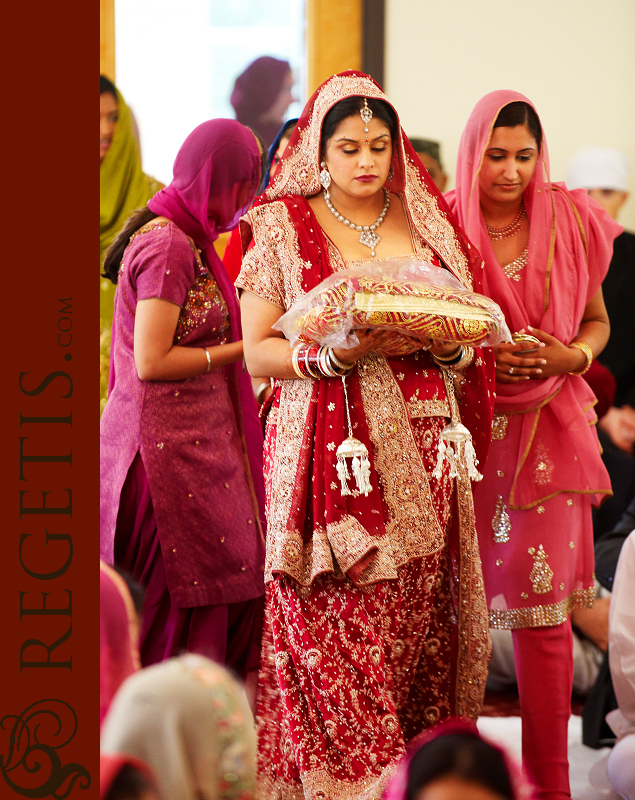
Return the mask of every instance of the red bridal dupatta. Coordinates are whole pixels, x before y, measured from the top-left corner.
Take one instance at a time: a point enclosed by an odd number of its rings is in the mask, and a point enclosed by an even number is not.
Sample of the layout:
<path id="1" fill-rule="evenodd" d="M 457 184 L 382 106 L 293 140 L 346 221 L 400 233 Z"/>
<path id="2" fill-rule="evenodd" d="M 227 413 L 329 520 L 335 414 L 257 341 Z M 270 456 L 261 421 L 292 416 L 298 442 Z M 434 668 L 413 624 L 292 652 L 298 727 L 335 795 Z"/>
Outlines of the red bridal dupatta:
<path id="1" fill-rule="evenodd" d="M 479 173 L 495 120 L 503 107 L 517 100 L 534 105 L 519 92 L 500 90 L 488 94 L 477 103 L 468 121 L 461 140 L 457 165 L 456 190 L 445 196 L 470 239 L 486 261 L 481 290 L 500 304 L 512 333 L 531 326 L 546 331 L 567 345 L 577 334 L 585 306 L 596 293 L 609 267 L 614 239 L 622 229 L 584 190 L 569 191 L 563 184 L 550 182 L 547 145 L 544 136 L 533 178 L 524 193 L 524 204 L 530 223 L 528 262 L 522 280 L 515 282 L 506 277 L 495 256 L 483 221 L 479 199 Z M 597 437 L 593 428 L 595 396 L 583 377 L 566 374 L 513 384 L 497 384 L 493 436 L 501 447 L 516 447 L 515 441 L 504 439 L 508 416 L 522 414 L 522 432 L 517 452 L 505 455 L 517 464 L 508 507 L 512 509 L 528 509 L 564 491 L 590 494 L 598 504 L 604 494 L 611 494 L 610 481 L 601 460 Z"/>

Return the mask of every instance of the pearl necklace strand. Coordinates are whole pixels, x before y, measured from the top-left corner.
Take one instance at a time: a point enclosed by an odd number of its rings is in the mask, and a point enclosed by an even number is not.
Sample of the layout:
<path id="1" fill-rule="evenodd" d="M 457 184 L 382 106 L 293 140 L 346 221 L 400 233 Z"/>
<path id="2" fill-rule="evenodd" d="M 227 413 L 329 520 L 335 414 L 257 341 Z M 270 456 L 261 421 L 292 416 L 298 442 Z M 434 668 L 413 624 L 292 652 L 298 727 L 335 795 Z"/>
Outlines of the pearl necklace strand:
<path id="1" fill-rule="evenodd" d="M 526 211 L 522 202 L 519 210 L 514 220 L 508 225 L 502 228 L 491 227 L 487 225 L 485 226 L 489 235 L 492 240 L 500 240 L 514 236 L 521 228 L 523 220 L 526 216 Z"/>
<path id="2" fill-rule="evenodd" d="M 371 226 L 361 226 L 349 221 L 335 209 L 331 202 L 329 192 L 324 189 L 324 199 L 327 206 L 331 212 L 340 222 L 354 230 L 360 232 L 359 242 L 371 249 L 371 254 L 374 258 L 376 254 L 375 249 L 381 238 L 375 232 L 384 220 L 390 205 L 390 193 L 383 187 L 385 198 L 384 205 L 378 218 Z"/>

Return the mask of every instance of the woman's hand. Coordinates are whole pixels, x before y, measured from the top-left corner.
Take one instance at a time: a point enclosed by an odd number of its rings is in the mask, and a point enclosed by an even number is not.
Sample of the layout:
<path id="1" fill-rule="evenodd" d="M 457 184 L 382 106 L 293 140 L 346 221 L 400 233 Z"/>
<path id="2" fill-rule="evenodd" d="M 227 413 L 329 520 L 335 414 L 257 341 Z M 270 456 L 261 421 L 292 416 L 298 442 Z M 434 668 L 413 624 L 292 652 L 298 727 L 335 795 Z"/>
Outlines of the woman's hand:
<path id="1" fill-rule="evenodd" d="M 582 369 L 586 363 L 586 356 L 580 349 L 568 346 L 546 332 L 536 328 L 528 327 L 527 332 L 540 340 L 537 354 L 535 345 L 529 342 L 505 343 L 495 348 L 496 366 L 496 379 L 504 383 L 512 383 L 532 379 L 542 379 Z"/>
<path id="2" fill-rule="evenodd" d="M 350 348 L 332 348 L 337 359 L 344 363 L 352 365 L 362 358 L 370 353 L 378 351 L 394 342 L 395 332 L 377 329 L 359 329 L 355 331 L 360 344 Z M 415 337 L 407 336 L 402 334 L 401 337 L 407 346 L 400 350 L 404 355 L 417 351 L 425 347 L 425 343 Z"/>
<path id="3" fill-rule="evenodd" d="M 496 366 L 496 380 L 502 383 L 514 383 L 528 380 L 534 378 L 542 378 L 546 377 L 543 370 L 548 361 L 543 356 L 544 349 L 547 347 L 546 343 L 535 329 L 528 329 L 536 338 L 541 339 L 539 346 L 531 342 L 506 342 L 494 347 Z M 549 337 L 555 342 L 554 337 Z M 525 333 L 524 329 L 519 333 Z"/>

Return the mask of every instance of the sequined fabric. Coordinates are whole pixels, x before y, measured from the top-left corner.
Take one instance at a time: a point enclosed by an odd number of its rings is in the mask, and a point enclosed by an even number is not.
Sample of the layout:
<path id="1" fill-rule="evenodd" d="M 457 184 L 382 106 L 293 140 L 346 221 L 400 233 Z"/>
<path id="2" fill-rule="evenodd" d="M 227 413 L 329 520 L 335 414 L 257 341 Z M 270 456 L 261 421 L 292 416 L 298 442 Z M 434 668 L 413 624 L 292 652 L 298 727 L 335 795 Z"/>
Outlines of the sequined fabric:
<path id="1" fill-rule="evenodd" d="M 259 798 L 269 800 L 361 798 L 378 800 L 407 741 L 424 728 L 465 708 L 456 699 L 452 664 L 457 657 L 457 605 L 460 601 L 453 586 L 446 552 L 441 550 L 423 558 L 414 558 L 398 569 L 394 580 L 380 582 L 361 591 L 341 574 L 318 577 L 311 586 L 301 590 L 288 578 L 279 574 L 269 585 L 258 708 L 259 768 Z M 414 419 L 413 434 L 428 469 L 432 470 L 440 425 L 439 419 Z M 432 487 L 432 511 L 444 531 L 455 509 L 451 482 L 446 478 Z M 265 453 L 265 472 L 275 450 L 277 425 L 268 423 Z M 475 625 L 473 634 L 483 655 L 488 652 L 487 636 Z"/>
<path id="2" fill-rule="evenodd" d="M 565 492 L 544 496 L 527 508 L 518 508 L 513 502 L 517 462 L 509 455 L 519 452 L 525 414 L 502 416 L 506 421 L 506 436 L 494 440 L 484 471 L 484 481 L 474 490 L 479 534 L 479 540 L 491 627 L 499 628 L 537 627 L 562 624 L 574 608 L 592 606 L 594 599 L 594 561 L 589 496 L 581 493 Z M 550 488 L 547 481 L 552 469 L 552 449 L 558 447 L 558 441 L 545 441 L 538 430 L 524 458 L 538 492 Z"/>

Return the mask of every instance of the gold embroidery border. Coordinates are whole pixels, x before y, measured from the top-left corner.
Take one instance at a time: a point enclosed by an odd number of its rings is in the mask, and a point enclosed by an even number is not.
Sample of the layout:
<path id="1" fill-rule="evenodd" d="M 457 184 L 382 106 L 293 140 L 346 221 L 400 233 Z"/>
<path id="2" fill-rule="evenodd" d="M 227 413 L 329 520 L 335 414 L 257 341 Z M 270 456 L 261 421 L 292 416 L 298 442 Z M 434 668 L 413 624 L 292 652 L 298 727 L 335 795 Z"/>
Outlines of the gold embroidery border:
<path id="1" fill-rule="evenodd" d="M 592 607 L 594 603 L 596 594 L 595 587 L 574 590 L 570 595 L 557 603 L 527 607 L 516 608 L 504 610 L 489 609 L 489 623 L 491 628 L 498 629 L 511 629 L 535 627 L 555 626 L 564 623 L 573 609 L 577 608 Z"/>

